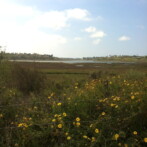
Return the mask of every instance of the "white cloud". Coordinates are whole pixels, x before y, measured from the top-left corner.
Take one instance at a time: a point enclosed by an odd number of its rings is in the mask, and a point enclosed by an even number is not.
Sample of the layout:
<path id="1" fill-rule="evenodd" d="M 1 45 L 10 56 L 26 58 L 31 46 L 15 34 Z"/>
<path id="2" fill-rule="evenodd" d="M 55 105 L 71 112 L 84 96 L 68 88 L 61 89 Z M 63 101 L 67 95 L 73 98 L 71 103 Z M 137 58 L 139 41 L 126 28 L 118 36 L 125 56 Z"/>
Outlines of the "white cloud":
<path id="1" fill-rule="evenodd" d="M 98 44 L 101 42 L 101 39 L 97 39 L 93 41 L 93 44 L 97 45 Z"/>
<path id="2" fill-rule="evenodd" d="M 131 39 L 130 37 L 126 36 L 122 36 L 117 40 L 122 41 L 127 41 Z"/>
<path id="3" fill-rule="evenodd" d="M 70 18 L 82 20 L 86 21 L 90 21 L 91 19 L 87 16 L 89 16 L 89 12 L 85 9 L 82 9 L 77 8 L 73 9 L 70 9 L 65 11 L 65 12 L 67 16 L 67 18 L 69 18 L 70 20 Z"/>
<path id="4" fill-rule="evenodd" d="M 83 39 L 80 37 L 75 37 L 74 39 L 75 41 L 79 41 Z"/>
<path id="5" fill-rule="evenodd" d="M 83 9 L 76 8 L 74 9 L 70 9 L 62 11 L 54 11 L 54 10 L 42 13 L 30 21 L 29 20 L 28 25 L 35 26 L 39 28 L 39 27 L 43 27 L 50 28 L 56 30 L 58 30 L 69 26 L 69 24 L 68 24 L 70 20 L 71 19 L 75 19 L 79 20 L 86 21 L 90 20 L 90 18 L 88 18 L 89 12 L 87 10 Z"/>
<path id="6" fill-rule="evenodd" d="M 91 42 L 95 45 L 97 45 L 103 40 L 99 39 L 102 38 L 106 36 L 106 33 L 105 32 L 101 30 L 97 30 L 96 27 L 92 26 L 89 27 L 84 29 L 84 31 L 90 34 L 89 37 L 92 38 L 96 39 Z"/>
<path id="7" fill-rule="evenodd" d="M 57 33 L 50 33 L 52 29 L 53 30 L 57 30 L 62 29 L 69 26 L 71 18 L 73 20 L 89 21 L 90 20 L 89 16 L 89 12 L 85 9 L 76 8 L 74 9 L 70 9 L 59 11 L 55 10 L 44 12 L 38 10 L 33 7 L 20 5 L 0 0 L 0 45 L 7 45 L 7 51 L 12 52 L 32 52 L 45 53 L 49 52 L 50 49 L 62 48 L 62 45 L 66 44 L 68 40 L 67 39 L 67 38 Z M 44 33 L 46 32 L 41 31 L 42 28 L 48 29 L 49 28 L 48 32 Z M 77 40 L 82 40 L 80 39 L 82 38 L 78 37 L 74 39 Z"/>
<path id="8" fill-rule="evenodd" d="M 91 33 L 96 32 L 97 29 L 95 27 L 91 26 L 87 28 L 85 28 L 85 32 Z"/>
<path id="9" fill-rule="evenodd" d="M 102 38 L 107 35 L 102 31 L 97 31 L 93 33 L 92 33 L 90 37 L 93 38 Z"/>

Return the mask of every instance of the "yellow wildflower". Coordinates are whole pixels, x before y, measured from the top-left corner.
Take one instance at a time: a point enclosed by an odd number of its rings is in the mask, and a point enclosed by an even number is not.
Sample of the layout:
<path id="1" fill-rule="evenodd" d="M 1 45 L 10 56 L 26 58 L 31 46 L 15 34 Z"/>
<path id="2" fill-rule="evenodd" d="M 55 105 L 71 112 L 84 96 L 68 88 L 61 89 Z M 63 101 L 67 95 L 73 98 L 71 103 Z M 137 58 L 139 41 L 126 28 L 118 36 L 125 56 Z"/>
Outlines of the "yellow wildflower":
<path id="1" fill-rule="evenodd" d="M 118 140 L 119 136 L 119 134 L 115 134 L 114 137 L 115 140 Z"/>
<path id="2" fill-rule="evenodd" d="M 134 131 L 133 134 L 136 135 L 137 135 L 137 131 Z"/>
<path id="3" fill-rule="evenodd" d="M 62 124 L 58 124 L 58 128 L 62 128 Z"/>
<path id="4" fill-rule="evenodd" d="M 90 128 L 93 127 L 93 124 L 90 124 L 89 128 L 90 126 Z"/>
<path id="5" fill-rule="evenodd" d="M 147 143 L 147 136 L 145 139 L 144 137 L 144 142 Z"/>
<path id="6" fill-rule="evenodd" d="M 71 137 L 69 136 L 68 135 L 67 140 L 71 140 Z"/>
<path id="7" fill-rule="evenodd" d="M 111 107 L 115 106 L 115 104 L 111 103 L 110 105 Z"/>
<path id="8" fill-rule="evenodd" d="M 25 123 L 21 123 L 17 125 L 19 126 L 17 127 L 23 127 L 27 128 L 29 126 Z"/>
<path id="9" fill-rule="evenodd" d="M 83 137 L 83 138 L 87 139 L 88 138 L 85 134 Z"/>
<path id="10" fill-rule="evenodd" d="M 65 117 L 68 115 L 64 112 L 63 115 Z"/>
<path id="11" fill-rule="evenodd" d="M 4 117 L 3 116 L 3 114 L 0 114 L 0 118 Z"/>
<path id="12" fill-rule="evenodd" d="M 69 133 L 67 132 L 65 133 L 66 137 Z"/>
<path id="13" fill-rule="evenodd" d="M 78 117 L 77 116 L 76 121 L 80 121 L 80 118 Z"/>
<path id="14" fill-rule="evenodd" d="M 61 106 L 63 104 L 61 103 L 57 103 L 57 106 Z"/>
<path id="15" fill-rule="evenodd" d="M 102 113 L 101 115 L 105 115 L 107 113 L 103 112 Z"/>
<path id="16" fill-rule="evenodd" d="M 132 94 L 131 99 L 134 99 L 136 97 L 133 95 Z"/>
<path id="17" fill-rule="evenodd" d="M 76 125 L 78 127 L 81 125 L 80 122 L 77 122 Z"/>
<path id="18" fill-rule="evenodd" d="M 94 137 L 92 137 L 92 142 L 95 142 L 96 140 L 96 138 Z"/>
<path id="19" fill-rule="evenodd" d="M 99 133 L 99 129 L 96 128 L 95 131 L 95 133 Z"/>
<path id="20" fill-rule="evenodd" d="M 56 122 L 56 119 L 52 119 L 52 122 Z"/>

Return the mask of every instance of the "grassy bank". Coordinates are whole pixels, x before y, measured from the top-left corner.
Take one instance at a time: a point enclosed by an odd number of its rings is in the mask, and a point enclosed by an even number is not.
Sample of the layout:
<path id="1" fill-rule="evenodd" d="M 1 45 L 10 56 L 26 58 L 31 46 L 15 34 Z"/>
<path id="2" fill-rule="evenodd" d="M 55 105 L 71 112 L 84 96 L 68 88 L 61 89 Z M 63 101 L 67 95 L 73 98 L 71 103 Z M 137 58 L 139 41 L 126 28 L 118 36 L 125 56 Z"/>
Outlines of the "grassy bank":
<path id="1" fill-rule="evenodd" d="M 0 146 L 5 147 L 14 147 L 18 146 L 23 147 L 56 147 L 60 146 L 67 147 L 91 147 L 106 146 L 110 147 L 121 146 L 125 147 L 130 146 L 147 146 L 147 79 L 147 64 L 143 63 L 131 64 L 83 64 L 83 66 L 76 66 L 76 64 L 50 63 L 1 63 L 0 68 Z"/>

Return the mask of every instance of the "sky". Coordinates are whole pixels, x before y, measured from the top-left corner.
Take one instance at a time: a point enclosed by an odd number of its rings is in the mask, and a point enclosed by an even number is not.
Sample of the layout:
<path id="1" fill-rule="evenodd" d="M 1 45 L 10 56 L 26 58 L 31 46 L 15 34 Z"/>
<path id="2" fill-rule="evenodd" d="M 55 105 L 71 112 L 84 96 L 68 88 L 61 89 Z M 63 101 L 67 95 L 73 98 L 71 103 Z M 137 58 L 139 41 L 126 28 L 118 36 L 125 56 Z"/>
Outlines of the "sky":
<path id="1" fill-rule="evenodd" d="M 48 54 L 52 54 L 57 57 L 71 57 L 75 58 L 80 57 L 93 57 L 119 55 L 147 55 L 147 0 L 0 0 L 0 44 L 6 52 L 21 53 L 31 53 Z"/>

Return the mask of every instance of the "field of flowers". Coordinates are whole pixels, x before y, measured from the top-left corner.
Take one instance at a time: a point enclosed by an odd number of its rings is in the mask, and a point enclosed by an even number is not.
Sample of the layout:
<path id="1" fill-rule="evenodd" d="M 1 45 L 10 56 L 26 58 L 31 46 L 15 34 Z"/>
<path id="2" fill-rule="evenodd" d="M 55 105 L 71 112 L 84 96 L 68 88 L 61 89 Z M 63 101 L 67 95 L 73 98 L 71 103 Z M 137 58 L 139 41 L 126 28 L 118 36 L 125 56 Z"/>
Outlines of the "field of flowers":
<path id="1" fill-rule="evenodd" d="M 1 63 L 0 78 L 0 146 L 3 147 L 143 147 L 147 146 L 147 73 L 133 70 L 118 74 L 118 71 L 112 73 L 108 72 L 99 72 L 88 75 L 83 78 L 82 79 L 79 74 L 75 79 L 72 74 L 70 78 L 66 77 L 62 78 L 61 82 L 56 80 L 60 77 L 55 76 L 52 80 L 44 74 L 43 75 L 36 71 L 17 67 L 13 68 L 7 64 L 3 65 Z"/>

